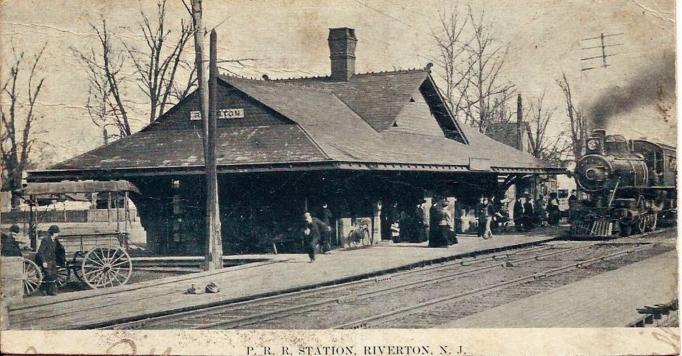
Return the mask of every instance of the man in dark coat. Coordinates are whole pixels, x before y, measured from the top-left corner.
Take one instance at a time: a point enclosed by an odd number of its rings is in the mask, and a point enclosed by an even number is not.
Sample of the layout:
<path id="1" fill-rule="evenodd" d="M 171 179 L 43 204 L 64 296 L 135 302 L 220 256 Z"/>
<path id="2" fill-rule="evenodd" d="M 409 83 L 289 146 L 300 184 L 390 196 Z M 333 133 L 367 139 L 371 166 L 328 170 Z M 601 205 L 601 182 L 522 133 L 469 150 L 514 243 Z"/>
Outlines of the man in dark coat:
<path id="1" fill-rule="evenodd" d="M 429 230 L 429 222 L 426 218 L 426 212 L 424 208 L 425 200 L 423 200 L 416 206 L 415 213 L 415 223 L 416 235 L 413 242 L 422 242 L 428 240 Z"/>
<path id="2" fill-rule="evenodd" d="M 57 295 L 57 246 L 54 240 L 59 236 L 59 228 L 55 225 L 51 225 L 48 230 L 48 235 L 42 239 L 39 249 L 35 257 L 36 261 L 42 269 L 43 275 L 43 282 L 41 285 L 41 290 L 45 293 L 53 296 Z"/>
<path id="3" fill-rule="evenodd" d="M 438 201 L 430 208 L 430 230 L 428 247 L 447 247 L 449 242 L 447 230 L 449 228 L 448 221 L 448 217 L 444 207 L 442 201 Z"/>
<path id="4" fill-rule="evenodd" d="M 321 242 L 322 252 L 326 253 L 331 250 L 332 224 L 333 215 L 331 211 L 328 207 L 327 203 L 323 203 L 321 211 L 321 220 L 326 226 L 325 230 L 320 231 L 321 235 Z"/>
<path id="5" fill-rule="evenodd" d="M 315 255 L 317 247 L 320 241 L 321 233 L 324 229 L 328 228 L 328 226 L 318 218 L 314 217 L 307 211 L 304 215 L 305 224 L 303 232 L 304 236 L 304 241 L 307 252 L 311 263 L 315 261 Z"/>
<path id="6" fill-rule="evenodd" d="M 434 199 L 434 202 L 430 208 L 429 213 L 429 226 L 430 228 L 428 244 L 429 247 L 438 247 L 440 243 L 439 239 L 440 235 L 440 231 L 439 224 L 442 218 L 443 213 L 440 205 L 436 199 Z"/>
<path id="7" fill-rule="evenodd" d="M 521 197 L 517 197 L 517 198 L 514 204 L 513 211 L 513 217 L 516 230 L 519 232 L 523 231 L 524 227 L 524 211 L 523 202 Z"/>
<path id="8" fill-rule="evenodd" d="M 554 226 L 558 225 L 561 217 L 561 213 L 559 209 L 559 202 L 557 198 L 557 194 L 553 192 L 550 194 L 550 198 L 547 205 L 548 220 L 550 225 Z"/>
<path id="9" fill-rule="evenodd" d="M 20 232 L 20 228 L 16 225 L 11 225 L 10 229 L 8 234 L 3 233 L 1 243 L 1 256 L 12 256 L 16 257 L 18 256 L 22 256 L 21 250 L 16 239 L 16 235 Z"/>
<path id="10" fill-rule="evenodd" d="M 534 208 L 532 204 L 532 200 L 529 195 L 527 198 L 526 196 L 526 201 L 523 206 L 524 208 L 524 218 L 525 230 L 527 231 L 531 230 L 534 226 L 534 218 L 535 220 Z"/>
<path id="11" fill-rule="evenodd" d="M 577 199 L 576 190 L 572 190 L 570 195 L 568 199 L 569 213 L 569 221 L 573 221 L 574 219 L 575 212 L 577 208 L 577 204 L 578 200 Z"/>

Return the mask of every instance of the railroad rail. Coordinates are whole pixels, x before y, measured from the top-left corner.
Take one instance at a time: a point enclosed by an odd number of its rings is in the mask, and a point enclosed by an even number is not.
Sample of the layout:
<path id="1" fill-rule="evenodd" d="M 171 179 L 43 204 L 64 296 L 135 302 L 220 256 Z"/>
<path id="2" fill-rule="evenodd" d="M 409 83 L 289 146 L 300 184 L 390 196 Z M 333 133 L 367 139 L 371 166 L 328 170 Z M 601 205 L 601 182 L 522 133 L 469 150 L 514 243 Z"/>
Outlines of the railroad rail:
<path id="1" fill-rule="evenodd" d="M 513 251 L 489 255 L 481 258 L 471 258 L 459 259 L 438 264 L 395 273 L 387 276 L 354 281 L 342 284 L 278 295 L 247 301 L 176 313 L 139 320 L 105 326 L 101 329 L 151 329 L 164 328 L 203 329 L 217 328 L 223 329 L 253 326 L 259 327 L 314 311 L 336 305 L 351 304 L 361 301 L 439 284 L 477 275 L 490 270 L 541 264 L 540 268 L 519 276 L 459 293 L 431 299 L 415 304 L 370 316 L 342 322 L 331 326 L 338 328 L 353 328 L 364 327 L 368 324 L 406 314 L 438 304 L 537 280 L 564 273 L 649 248 L 647 244 L 612 246 L 620 251 L 592 257 L 588 250 L 586 258 L 557 266 L 553 264 L 558 257 L 585 251 L 602 244 L 598 242 L 583 242 L 578 246 L 541 245 L 526 247 Z"/>

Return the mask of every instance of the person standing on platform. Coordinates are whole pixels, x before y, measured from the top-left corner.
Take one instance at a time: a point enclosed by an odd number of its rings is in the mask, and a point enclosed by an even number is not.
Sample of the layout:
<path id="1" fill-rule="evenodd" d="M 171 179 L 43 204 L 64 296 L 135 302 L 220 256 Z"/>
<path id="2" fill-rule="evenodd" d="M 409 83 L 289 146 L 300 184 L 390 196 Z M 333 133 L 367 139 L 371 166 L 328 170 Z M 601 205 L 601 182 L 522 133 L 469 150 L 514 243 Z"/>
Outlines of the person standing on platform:
<path id="1" fill-rule="evenodd" d="M 309 262 L 311 263 L 315 261 L 315 257 L 317 246 L 320 240 L 321 235 L 320 228 L 323 222 L 316 218 L 312 216 L 309 212 L 304 212 L 304 220 L 305 222 L 303 231 L 304 239 L 304 244 L 310 260 Z"/>
<path id="2" fill-rule="evenodd" d="M 439 202 L 435 202 L 430 209 L 430 227 L 429 240 L 428 247 L 442 247 L 443 245 L 447 246 L 447 242 L 443 243 L 442 239 L 442 235 L 441 231 L 440 224 L 443 219 L 443 214 L 444 212 L 442 206 Z"/>
<path id="3" fill-rule="evenodd" d="M 458 243 L 454 226 L 455 221 L 454 217 L 451 212 L 449 206 L 450 202 L 444 197 L 442 204 L 443 216 L 441 220 L 440 227 L 442 237 L 441 238 L 443 242 L 445 247 L 451 245 Z"/>
<path id="4" fill-rule="evenodd" d="M 575 212 L 577 209 L 577 194 L 576 190 L 572 190 L 570 195 L 568 199 L 569 215 L 569 221 L 573 221 L 574 219 Z"/>
<path id="5" fill-rule="evenodd" d="M 522 232 L 524 229 L 524 206 L 523 202 L 522 197 L 519 196 L 514 203 L 513 212 L 513 216 L 515 227 L 517 232 Z"/>
<path id="6" fill-rule="evenodd" d="M 487 199 L 489 198 L 484 198 L 485 212 L 484 210 L 485 226 L 484 233 L 483 235 L 484 239 L 488 239 L 493 237 L 492 231 L 491 227 L 492 219 L 495 213 L 495 208 L 492 203 Z"/>
<path id="7" fill-rule="evenodd" d="M 19 226 L 15 224 L 10 227 L 8 234 L 3 233 L 1 243 L 1 255 L 9 257 L 17 257 L 22 256 L 21 249 L 17 241 L 16 242 L 16 237 L 20 231 Z"/>
<path id="8" fill-rule="evenodd" d="M 426 219 L 426 215 L 424 209 L 424 205 L 425 201 L 423 199 L 422 202 L 415 207 L 414 212 L 414 226 L 415 230 L 414 232 L 415 236 L 410 240 L 413 242 L 420 242 L 428 240 L 426 237 L 428 233 L 426 229 L 429 227 L 429 223 Z"/>
<path id="9" fill-rule="evenodd" d="M 557 198 L 557 194 L 553 192 L 550 194 L 550 198 L 548 202 L 547 208 L 549 224 L 552 226 L 557 226 L 561 218 L 561 213 L 559 209 L 559 202 Z"/>
<path id="10" fill-rule="evenodd" d="M 42 239 L 41 243 L 35 258 L 37 264 L 41 267 L 43 275 L 43 281 L 41 285 L 41 289 L 44 293 L 52 296 L 56 296 L 58 291 L 57 282 L 57 247 L 55 240 L 59 235 L 59 228 L 55 225 L 51 225 L 48 230 L 48 235 Z"/>
<path id="11" fill-rule="evenodd" d="M 534 208 L 532 203 L 532 199 L 529 195 L 528 197 L 527 195 L 525 203 L 523 204 L 524 212 L 524 217 L 525 231 L 529 231 L 533 229 L 534 227 L 534 222 L 533 224 L 535 217 L 534 212 Z"/>
<path id="12" fill-rule="evenodd" d="M 543 227 L 546 226 L 546 210 L 545 203 L 543 197 L 538 197 L 535 202 L 535 206 L 536 222 L 539 226 Z"/>
<path id="13" fill-rule="evenodd" d="M 479 199 L 479 201 L 476 206 L 476 217 L 478 221 L 477 232 L 477 236 L 480 238 L 485 238 L 484 234 L 485 232 L 485 214 L 486 208 L 483 195 Z"/>
<path id="14" fill-rule="evenodd" d="M 321 231 L 322 247 L 322 252 L 326 253 L 331 250 L 332 225 L 333 215 L 326 202 L 322 204 L 321 215 L 321 220 L 326 226 L 325 231 Z"/>

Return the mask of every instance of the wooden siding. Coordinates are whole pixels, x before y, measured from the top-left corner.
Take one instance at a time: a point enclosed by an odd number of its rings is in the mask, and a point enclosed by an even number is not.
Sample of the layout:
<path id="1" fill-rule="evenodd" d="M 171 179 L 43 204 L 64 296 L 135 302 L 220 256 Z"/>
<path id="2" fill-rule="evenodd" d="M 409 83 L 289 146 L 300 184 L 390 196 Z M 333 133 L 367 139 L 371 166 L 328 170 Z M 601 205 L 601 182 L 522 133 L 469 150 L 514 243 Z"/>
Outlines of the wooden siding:
<path id="1" fill-rule="evenodd" d="M 395 123 L 391 130 L 396 131 L 420 134 L 439 137 L 445 137 L 445 135 L 431 111 L 424 97 L 419 90 L 415 90 L 410 100 L 402 109 L 398 115 Z"/>
<path id="2" fill-rule="evenodd" d="M 227 109 L 244 108 L 244 118 L 224 119 L 217 119 L 218 128 L 273 125 L 293 124 L 293 122 L 285 118 L 232 87 L 222 83 L 218 87 L 217 100 L 219 104 L 217 109 Z M 200 111 L 200 101 L 196 91 L 189 96 L 186 100 L 180 103 L 159 118 L 156 122 L 145 129 L 144 131 L 151 130 L 176 130 L 201 129 L 203 123 L 199 120 L 194 121 L 190 120 L 190 111 Z"/>

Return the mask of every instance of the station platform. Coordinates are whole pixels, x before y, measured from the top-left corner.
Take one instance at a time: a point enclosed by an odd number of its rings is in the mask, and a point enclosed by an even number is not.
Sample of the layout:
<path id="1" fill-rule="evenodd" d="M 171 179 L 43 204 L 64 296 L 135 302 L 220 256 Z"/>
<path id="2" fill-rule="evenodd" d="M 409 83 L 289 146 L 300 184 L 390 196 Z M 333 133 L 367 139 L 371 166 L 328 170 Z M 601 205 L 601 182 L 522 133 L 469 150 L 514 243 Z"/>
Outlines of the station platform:
<path id="1" fill-rule="evenodd" d="M 308 257 L 304 254 L 254 255 L 247 257 L 263 259 L 261 261 L 222 269 L 176 276 L 113 288 L 81 291 L 61 294 L 55 297 L 45 296 L 25 298 L 22 302 L 8 306 L 8 319 L 9 329 L 83 329 L 94 328 L 114 322 L 120 322 L 231 302 L 239 301 L 375 276 L 417 266 L 480 253 L 545 242 L 557 238 L 561 232 L 560 228 L 551 228 L 531 233 L 500 235 L 484 240 L 471 235 L 458 236 L 459 244 L 445 248 L 428 248 L 425 243 L 418 244 L 385 242 L 365 248 L 332 251 L 328 254 L 319 254 L 315 263 L 308 263 Z M 201 291 L 210 282 L 214 282 L 220 288 L 220 292 L 207 294 L 183 294 L 192 285 Z"/>
<path id="2" fill-rule="evenodd" d="M 671 251 L 624 267 L 573 283 L 462 318 L 441 326 L 445 328 L 556 328 L 623 327 L 638 320 L 643 316 L 637 309 L 667 304 L 677 298 L 677 258 L 676 251 Z"/>

